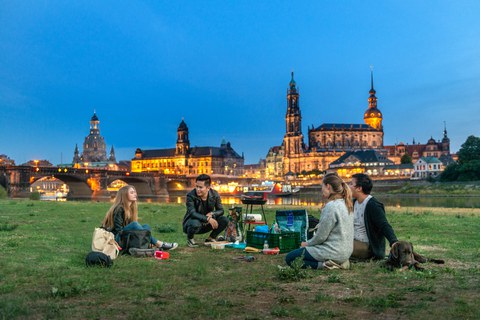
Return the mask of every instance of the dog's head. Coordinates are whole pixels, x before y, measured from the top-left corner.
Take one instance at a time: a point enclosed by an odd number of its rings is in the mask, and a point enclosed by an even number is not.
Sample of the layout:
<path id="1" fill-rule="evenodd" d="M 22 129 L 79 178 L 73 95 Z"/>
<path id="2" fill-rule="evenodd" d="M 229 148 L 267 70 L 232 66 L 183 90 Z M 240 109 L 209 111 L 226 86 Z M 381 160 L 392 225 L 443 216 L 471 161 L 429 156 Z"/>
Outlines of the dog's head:
<path id="1" fill-rule="evenodd" d="M 409 267 L 417 263 L 414 257 L 413 246 L 411 242 L 405 241 L 398 241 L 393 244 L 391 248 L 390 253 L 388 260 L 389 263 L 396 267 Z"/>

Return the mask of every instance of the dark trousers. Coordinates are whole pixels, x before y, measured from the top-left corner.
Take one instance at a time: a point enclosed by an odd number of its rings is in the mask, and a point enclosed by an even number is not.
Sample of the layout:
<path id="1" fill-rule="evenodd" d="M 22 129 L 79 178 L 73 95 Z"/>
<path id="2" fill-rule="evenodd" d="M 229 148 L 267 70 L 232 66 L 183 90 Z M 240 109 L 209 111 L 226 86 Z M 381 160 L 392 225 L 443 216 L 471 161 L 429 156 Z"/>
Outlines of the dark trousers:
<path id="1" fill-rule="evenodd" d="M 218 223 L 218 229 L 212 229 L 211 224 L 202 222 L 196 219 L 191 219 L 187 220 L 183 226 L 183 230 L 187 235 L 188 239 L 192 239 L 194 236 L 194 234 L 203 234 L 211 231 L 210 237 L 215 239 L 220 233 L 224 231 L 227 226 L 229 221 L 227 217 L 223 216 L 215 218 Z"/>

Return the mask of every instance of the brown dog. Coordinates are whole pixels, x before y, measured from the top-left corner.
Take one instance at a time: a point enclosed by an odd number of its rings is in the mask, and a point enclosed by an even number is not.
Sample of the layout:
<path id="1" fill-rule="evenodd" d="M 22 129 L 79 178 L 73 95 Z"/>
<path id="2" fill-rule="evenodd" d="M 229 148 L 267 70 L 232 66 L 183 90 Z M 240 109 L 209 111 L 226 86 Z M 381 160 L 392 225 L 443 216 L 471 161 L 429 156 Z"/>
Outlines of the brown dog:
<path id="1" fill-rule="evenodd" d="M 420 266 L 420 262 L 421 263 L 431 262 L 439 264 L 444 264 L 444 260 L 436 259 L 429 259 L 415 252 L 414 251 L 412 243 L 405 241 L 396 241 L 392 246 L 388 257 L 386 263 L 386 265 L 389 270 L 393 270 L 395 268 L 400 268 L 403 270 L 413 267 L 417 270 L 424 270 L 424 268 Z"/>

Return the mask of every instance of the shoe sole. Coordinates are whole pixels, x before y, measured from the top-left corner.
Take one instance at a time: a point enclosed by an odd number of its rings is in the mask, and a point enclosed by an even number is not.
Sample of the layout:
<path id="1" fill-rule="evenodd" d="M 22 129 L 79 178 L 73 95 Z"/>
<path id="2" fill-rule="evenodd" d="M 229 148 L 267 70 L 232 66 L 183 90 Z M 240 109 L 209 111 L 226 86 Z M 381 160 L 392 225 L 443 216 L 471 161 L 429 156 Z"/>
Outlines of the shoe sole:
<path id="1" fill-rule="evenodd" d="M 179 244 L 175 245 L 170 248 L 161 248 L 162 250 L 169 251 L 175 250 L 178 246 L 178 245 Z"/>

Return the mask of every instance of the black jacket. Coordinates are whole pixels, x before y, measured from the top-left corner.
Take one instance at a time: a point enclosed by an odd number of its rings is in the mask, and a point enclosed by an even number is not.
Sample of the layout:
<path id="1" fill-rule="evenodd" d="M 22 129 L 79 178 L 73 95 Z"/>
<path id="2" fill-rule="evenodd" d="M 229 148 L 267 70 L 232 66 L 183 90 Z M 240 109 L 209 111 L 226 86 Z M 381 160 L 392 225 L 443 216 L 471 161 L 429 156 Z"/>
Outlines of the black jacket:
<path id="1" fill-rule="evenodd" d="M 376 199 L 373 196 L 368 202 L 365 208 L 364 220 L 365 222 L 366 231 L 369 241 L 369 247 L 373 255 L 373 259 L 383 259 L 385 256 L 385 237 L 389 240 L 390 247 L 393 243 L 398 241 L 393 229 L 386 219 L 384 205 Z"/>
<path id="2" fill-rule="evenodd" d="M 224 212 L 220 197 L 217 191 L 210 189 L 208 195 L 205 206 L 201 199 L 197 194 L 195 189 L 194 189 L 186 195 L 186 204 L 187 210 L 183 220 L 183 224 L 184 226 L 189 219 L 196 219 L 206 223 L 207 219 L 206 214 L 212 212 L 212 217 L 216 219 L 218 216 L 223 216 Z"/>

